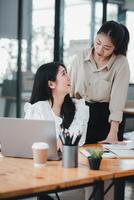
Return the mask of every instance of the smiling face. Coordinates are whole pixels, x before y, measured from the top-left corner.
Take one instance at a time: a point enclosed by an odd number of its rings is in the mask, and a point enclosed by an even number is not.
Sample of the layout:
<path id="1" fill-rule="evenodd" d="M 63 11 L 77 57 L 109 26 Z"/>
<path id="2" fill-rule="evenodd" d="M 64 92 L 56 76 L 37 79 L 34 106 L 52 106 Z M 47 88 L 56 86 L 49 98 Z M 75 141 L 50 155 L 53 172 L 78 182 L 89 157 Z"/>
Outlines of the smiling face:
<path id="1" fill-rule="evenodd" d="M 59 66 L 58 72 L 56 77 L 56 81 L 49 81 L 49 87 L 51 88 L 52 92 L 52 94 L 61 95 L 65 96 L 66 95 L 70 93 L 71 84 L 70 83 L 70 79 L 65 68 L 63 66 Z"/>
<path id="2" fill-rule="evenodd" d="M 110 37 L 103 33 L 99 33 L 99 35 L 98 33 L 94 43 L 94 53 L 96 57 L 99 57 L 105 59 L 109 58 L 112 54 L 115 48 L 115 46 L 113 44 L 111 39 L 110 38 Z"/>

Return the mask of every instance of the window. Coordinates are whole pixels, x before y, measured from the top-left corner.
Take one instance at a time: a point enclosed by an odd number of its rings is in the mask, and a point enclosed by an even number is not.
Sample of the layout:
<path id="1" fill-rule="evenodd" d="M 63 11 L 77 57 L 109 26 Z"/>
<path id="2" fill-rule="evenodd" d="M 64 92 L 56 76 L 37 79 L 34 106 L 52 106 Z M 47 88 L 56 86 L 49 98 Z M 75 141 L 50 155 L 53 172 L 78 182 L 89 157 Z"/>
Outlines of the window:
<path id="1" fill-rule="evenodd" d="M 33 0 L 33 6 L 32 25 L 32 71 L 35 72 L 39 63 L 44 62 L 48 62 L 53 61 L 53 57 L 54 41 L 54 21 L 55 1 L 53 0 L 46 1 L 42 0 Z"/>
<path id="2" fill-rule="evenodd" d="M 133 46 L 134 42 L 134 36 L 133 38 L 134 34 L 134 26 L 133 22 L 134 16 L 134 12 L 127 11 L 126 20 L 126 24 L 130 34 L 130 40 L 128 48 L 128 53 L 127 55 L 130 67 L 130 83 L 134 83 L 134 58 L 133 60 L 134 54 L 134 50 Z"/>
<path id="3" fill-rule="evenodd" d="M 91 45 L 91 40 L 90 42 L 91 36 L 91 1 L 85 1 L 81 0 L 77 1 L 71 0 L 66 0 L 65 3 L 65 16 L 64 35 L 64 62 L 69 69 L 70 66 L 72 61 L 77 53 L 81 50 L 85 48 L 89 48 Z M 95 27 L 94 25 L 95 34 L 100 27 L 102 23 L 102 2 L 96 2 L 95 5 Z M 107 8 L 108 12 L 108 17 L 107 15 L 108 20 L 117 20 L 117 16 L 118 6 L 114 4 L 108 4 Z M 100 10 L 99 11 L 99 12 L 96 11 Z"/>
<path id="4" fill-rule="evenodd" d="M 66 0 L 65 3 L 65 11 L 64 38 L 64 62 L 68 68 L 69 68 L 73 58 L 76 53 L 83 48 L 91 46 L 90 45 L 90 40 L 89 42 L 90 34 L 90 12 L 91 14 L 90 7 L 90 1 L 76 0 Z"/>
<path id="5" fill-rule="evenodd" d="M 96 33 L 102 24 L 102 13 L 103 7 L 102 2 L 96 2 L 95 9 L 95 33 Z M 113 20 L 117 21 L 118 6 L 116 4 L 112 4 L 108 3 L 107 6 L 107 21 L 109 20 Z M 96 11 L 100 10 L 99 11 L 99 12 Z"/>

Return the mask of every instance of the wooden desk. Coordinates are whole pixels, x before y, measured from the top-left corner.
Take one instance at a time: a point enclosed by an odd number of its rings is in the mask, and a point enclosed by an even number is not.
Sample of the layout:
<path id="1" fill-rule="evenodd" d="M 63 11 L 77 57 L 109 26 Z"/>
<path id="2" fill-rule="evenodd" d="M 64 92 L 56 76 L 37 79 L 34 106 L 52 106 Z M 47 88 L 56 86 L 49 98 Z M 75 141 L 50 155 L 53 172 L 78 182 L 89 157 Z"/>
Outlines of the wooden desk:
<path id="1" fill-rule="evenodd" d="M 126 105 L 124 111 L 125 119 L 128 118 L 132 118 L 133 117 L 134 119 L 134 100 L 128 100 L 126 103 Z"/>
<path id="2" fill-rule="evenodd" d="M 134 107 L 132 108 L 126 108 L 124 109 L 124 113 L 126 118 L 134 118 Z"/>
<path id="3" fill-rule="evenodd" d="M 88 165 L 87 160 L 84 156 L 80 155 L 79 158 L 79 168 L 69 168 L 71 169 L 62 168 L 61 161 L 51 161 L 47 163 L 47 166 L 39 169 L 33 167 L 33 161 L 29 159 L 5 158 L 0 158 L 0 199 L 13 199 L 25 197 L 35 196 L 45 192 L 47 193 L 51 192 L 60 191 L 76 188 L 87 186 L 91 184 L 95 184 L 102 183 L 103 185 L 103 181 L 111 179 L 116 180 L 121 180 L 129 176 L 134 176 L 134 160 L 130 159 L 131 160 L 109 159 L 103 159 L 101 165 L 100 170 L 94 171 L 95 170 L 90 170 Z M 103 200 L 103 189 L 99 191 L 101 195 L 96 199 Z M 119 200 L 118 195 L 115 199 Z"/>

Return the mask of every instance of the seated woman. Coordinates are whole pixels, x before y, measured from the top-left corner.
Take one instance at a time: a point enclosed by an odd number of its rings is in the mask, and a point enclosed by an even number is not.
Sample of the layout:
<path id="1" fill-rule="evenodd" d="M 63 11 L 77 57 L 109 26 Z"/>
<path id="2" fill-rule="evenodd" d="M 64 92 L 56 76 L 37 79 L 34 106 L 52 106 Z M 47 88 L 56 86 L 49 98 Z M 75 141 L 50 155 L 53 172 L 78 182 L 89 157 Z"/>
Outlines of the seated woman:
<path id="1" fill-rule="evenodd" d="M 87 124 L 89 117 L 89 110 L 88 106 L 85 105 L 85 103 L 84 99 L 79 100 L 73 99 L 72 100 L 69 94 L 70 92 L 70 79 L 67 73 L 66 67 L 62 64 L 57 62 L 53 62 L 51 63 L 43 64 L 43 65 L 39 67 L 36 73 L 32 92 L 30 103 L 26 103 L 24 107 L 25 114 L 25 118 L 28 119 L 54 120 L 55 120 L 56 128 L 57 140 L 62 128 L 63 129 L 68 129 L 71 134 L 75 134 L 76 135 L 81 132 L 82 136 L 79 142 L 79 145 L 83 145 L 85 143 Z"/>

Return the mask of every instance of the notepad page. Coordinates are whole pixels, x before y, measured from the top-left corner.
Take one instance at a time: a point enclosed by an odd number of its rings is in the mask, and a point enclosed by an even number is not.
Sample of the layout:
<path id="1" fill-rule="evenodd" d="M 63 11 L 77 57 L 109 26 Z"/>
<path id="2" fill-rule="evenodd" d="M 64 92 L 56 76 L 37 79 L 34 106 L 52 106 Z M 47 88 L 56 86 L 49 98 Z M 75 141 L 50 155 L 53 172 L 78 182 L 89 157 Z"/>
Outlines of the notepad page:
<path id="1" fill-rule="evenodd" d="M 127 143 L 117 144 L 105 144 L 103 145 L 104 151 L 105 149 L 110 151 L 112 152 L 120 158 L 134 158 L 134 142 L 127 142 L 129 143 L 125 142 Z"/>
<path id="2" fill-rule="evenodd" d="M 111 152 L 104 152 L 104 155 L 103 153 L 102 158 L 118 158 L 118 156 Z M 80 151 L 79 149 L 80 153 L 82 153 L 85 157 L 89 157 L 90 155 L 89 151 L 85 149 L 80 149 Z"/>
<path id="3" fill-rule="evenodd" d="M 103 144 L 103 148 L 114 150 L 129 150 L 134 149 L 134 141 L 130 141 L 132 142 L 128 142 L 120 144 Z"/>
<path id="4" fill-rule="evenodd" d="M 134 158 L 134 150 L 114 150 L 116 149 L 112 150 L 112 152 L 116 154 L 116 156 L 117 154 L 119 158 Z"/>

